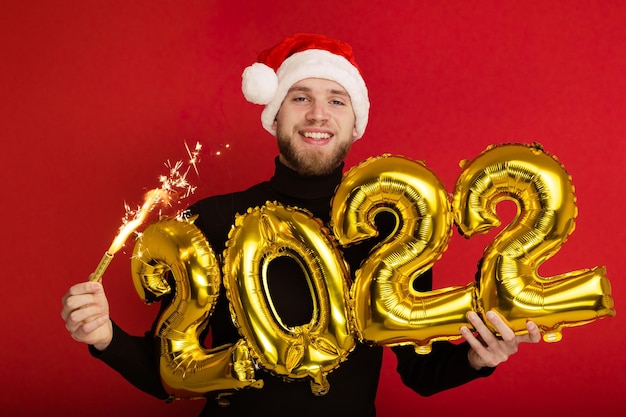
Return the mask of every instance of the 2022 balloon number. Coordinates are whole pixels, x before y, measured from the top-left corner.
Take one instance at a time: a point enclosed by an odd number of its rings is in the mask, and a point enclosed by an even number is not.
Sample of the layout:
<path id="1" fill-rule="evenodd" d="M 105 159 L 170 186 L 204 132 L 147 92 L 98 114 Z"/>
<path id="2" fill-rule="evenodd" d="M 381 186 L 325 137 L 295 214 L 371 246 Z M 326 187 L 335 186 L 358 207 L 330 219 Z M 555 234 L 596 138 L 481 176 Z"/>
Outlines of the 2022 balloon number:
<path id="1" fill-rule="evenodd" d="M 359 340 L 388 346 L 412 345 L 419 354 L 428 354 L 434 341 L 459 339 L 461 325 L 470 325 L 465 316 L 470 309 L 482 314 L 491 309 L 499 313 L 518 334 L 524 333 L 527 319 L 538 324 L 546 341 L 560 341 L 562 328 L 582 325 L 603 317 L 615 315 L 609 282 L 604 267 L 580 270 L 545 278 L 536 273 L 540 265 L 556 253 L 574 229 L 577 211 L 571 178 L 559 161 L 536 144 L 507 144 L 489 147 L 472 161 L 465 161 L 451 201 L 439 179 L 422 163 L 398 156 L 384 155 L 368 159 L 346 173 L 333 198 L 329 229 L 305 210 L 272 202 L 237 216 L 226 247 L 222 272 L 208 242 L 191 220 L 164 219 L 148 227 L 136 244 L 132 261 L 133 280 L 139 295 L 148 302 L 173 291 L 165 277 L 169 270 L 175 281 L 174 297 L 162 314 L 156 330 L 161 344 L 160 368 L 163 384 L 174 398 L 196 398 L 210 391 L 230 391 L 247 387 L 262 388 L 264 381 L 255 379 L 255 363 L 287 379 L 309 378 L 314 395 L 324 395 L 330 388 L 326 375 L 343 362 Z M 467 238 L 500 225 L 495 208 L 505 198 L 517 203 L 517 216 L 484 251 L 478 282 L 420 293 L 412 284 L 441 257 L 448 245 L 454 223 Z M 314 308 L 310 323 L 287 327 L 278 315 L 267 285 L 268 265 L 278 257 L 288 257 L 299 264 L 308 283 Z M 243 336 L 236 344 L 204 349 L 198 337 L 208 324 L 222 284 L 226 287 L 233 320 Z M 339 248 L 378 236 L 374 219 L 382 210 L 396 216 L 396 229 L 372 250 L 356 272 L 353 284 Z"/>

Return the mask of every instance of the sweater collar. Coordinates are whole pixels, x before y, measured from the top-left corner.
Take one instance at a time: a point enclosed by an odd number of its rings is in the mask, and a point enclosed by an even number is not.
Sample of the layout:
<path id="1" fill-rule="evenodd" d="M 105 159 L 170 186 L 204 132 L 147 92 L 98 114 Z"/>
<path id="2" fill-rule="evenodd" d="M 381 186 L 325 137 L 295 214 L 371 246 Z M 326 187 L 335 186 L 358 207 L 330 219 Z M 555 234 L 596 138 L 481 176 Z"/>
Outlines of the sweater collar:
<path id="1" fill-rule="evenodd" d="M 275 170 L 274 175 L 270 180 L 270 185 L 280 193 L 299 199 L 310 199 L 329 198 L 333 196 L 337 187 L 342 179 L 344 163 L 342 162 L 334 171 L 327 175 L 321 176 L 304 176 L 284 165 L 277 156 L 275 159 Z"/>

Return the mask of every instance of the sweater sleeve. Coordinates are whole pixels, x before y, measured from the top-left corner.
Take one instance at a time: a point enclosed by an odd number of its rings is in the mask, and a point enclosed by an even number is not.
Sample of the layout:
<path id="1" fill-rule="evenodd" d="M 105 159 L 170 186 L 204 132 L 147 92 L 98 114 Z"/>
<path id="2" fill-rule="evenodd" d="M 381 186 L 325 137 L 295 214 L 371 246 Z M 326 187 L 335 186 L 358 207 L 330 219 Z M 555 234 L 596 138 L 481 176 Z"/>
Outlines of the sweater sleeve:
<path id="1" fill-rule="evenodd" d="M 90 345 L 89 350 L 92 356 L 104 362 L 140 390 L 157 398 L 165 400 L 169 398 L 169 394 L 165 390 L 161 382 L 159 367 L 159 350 L 154 339 L 149 332 L 143 337 L 130 335 L 123 330 L 113 322 L 113 337 L 109 346 L 101 352 Z"/>
<path id="2" fill-rule="evenodd" d="M 467 342 L 456 344 L 446 341 L 433 343 L 431 352 L 425 355 L 417 354 L 411 346 L 401 346 L 392 348 L 398 360 L 397 370 L 404 384 L 422 396 L 429 396 L 445 390 L 457 387 L 478 378 L 489 376 L 494 372 L 496 368 L 483 368 L 477 371 L 470 366 L 467 354 L 470 348 Z"/>
<path id="3" fill-rule="evenodd" d="M 396 369 L 405 385 L 422 396 L 430 396 L 445 390 L 457 387 L 473 380 L 491 375 L 497 369 L 485 367 L 477 371 L 469 365 L 468 353 L 470 346 L 468 342 L 456 343 L 445 341 L 433 342 L 431 352 L 425 355 L 417 354 L 412 346 L 403 346 L 391 347 L 398 360 Z M 414 289 L 418 291 L 430 291 L 433 286 L 433 269 L 427 271 L 414 282 Z"/>

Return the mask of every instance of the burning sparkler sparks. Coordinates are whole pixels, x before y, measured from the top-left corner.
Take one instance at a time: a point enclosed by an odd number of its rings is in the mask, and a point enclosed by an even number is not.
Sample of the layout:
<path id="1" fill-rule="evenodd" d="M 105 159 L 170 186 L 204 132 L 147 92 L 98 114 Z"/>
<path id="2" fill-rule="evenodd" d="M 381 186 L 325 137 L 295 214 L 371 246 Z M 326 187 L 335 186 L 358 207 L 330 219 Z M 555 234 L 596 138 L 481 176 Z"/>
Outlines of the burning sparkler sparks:
<path id="1" fill-rule="evenodd" d="M 132 210 L 126 203 L 125 206 L 126 212 L 120 228 L 111 245 L 102 258 L 98 266 L 94 272 L 89 278 L 90 281 L 101 281 L 103 274 L 110 263 L 113 257 L 124 245 L 129 236 L 133 234 L 144 223 L 146 219 L 156 206 L 171 205 L 173 201 L 183 199 L 194 193 L 196 188 L 187 181 L 187 174 L 192 166 L 198 175 L 197 165 L 199 161 L 199 156 L 202 146 L 198 142 L 192 152 L 185 142 L 185 144 L 189 157 L 187 169 L 183 172 L 180 171 L 184 164 L 181 160 L 173 164 L 168 160 L 165 165 L 169 170 L 168 175 L 163 175 L 158 178 L 161 184 L 160 188 L 155 188 L 145 194 L 143 205 L 136 210 Z"/>
<path id="2" fill-rule="evenodd" d="M 202 145 L 198 142 L 199 143 L 196 143 L 193 153 L 192 150 L 191 152 L 186 142 L 185 145 L 186 149 L 190 159 L 189 160 L 189 165 L 193 166 L 196 173 L 199 177 L 199 173 L 197 168 L 197 164 L 199 161 L 199 154 L 202 148 Z"/>

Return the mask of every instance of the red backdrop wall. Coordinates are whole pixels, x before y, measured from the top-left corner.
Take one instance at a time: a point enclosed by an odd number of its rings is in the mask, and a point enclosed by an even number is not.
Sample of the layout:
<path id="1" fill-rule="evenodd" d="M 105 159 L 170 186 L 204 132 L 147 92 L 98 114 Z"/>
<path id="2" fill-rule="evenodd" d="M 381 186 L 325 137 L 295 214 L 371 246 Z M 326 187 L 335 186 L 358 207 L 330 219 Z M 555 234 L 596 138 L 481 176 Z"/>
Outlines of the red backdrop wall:
<path id="1" fill-rule="evenodd" d="M 0 409 L 7 415 L 107 416 L 116 412 L 132 415 L 195 415 L 203 404 L 188 400 L 167 405 L 138 391 L 107 367 L 90 357 L 85 346 L 70 340 L 60 317 L 61 297 L 68 287 L 91 273 L 120 226 L 125 202 L 136 206 L 147 189 L 156 187 L 166 161 L 186 158 L 185 144 L 204 144 L 199 178 L 189 177 L 199 187 L 192 198 L 245 187 L 271 175 L 275 141 L 260 126 L 260 107 L 247 103 L 240 92 L 241 71 L 264 49 L 289 34 L 301 31 L 324 33 L 351 42 L 368 83 L 373 108 L 366 136 L 357 142 L 347 164 L 351 166 L 368 157 L 388 152 L 426 161 L 451 191 L 459 171 L 459 160 L 476 157 L 488 145 L 511 141 L 538 142 L 559 158 L 573 178 L 578 200 L 577 228 L 560 252 L 541 268 L 545 276 L 606 264 L 613 287 L 617 316 L 565 331 L 562 342 L 525 347 L 489 378 L 426 399 L 404 389 L 395 373 L 392 357 L 386 355 L 378 402 L 380 416 L 479 413 L 484 416 L 560 413 L 571 416 L 612 411 L 624 406 L 626 356 L 622 352 L 625 341 L 621 310 L 626 291 L 621 275 L 625 269 L 621 203 L 623 198 L 626 71 L 626 4 L 621 1 L 360 1 L 356 0 L 280 1 L 30 1 L 7 0 L 0 5 L 1 86 L 0 121 L 2 139 L 3 299 L 0 309 L 2 339 Z M 131 333 L 143 333 L 155 314 L 155 306 L 145 306 L 135 293 L 129 274 L 131 243 L 113 261 L 104 278 L 113 317 Z M 472 279 L 476 261 L 491 237 L 466 240 L 454 235 L 446 253 L 436 266 L 436 287 L 463 285 Z"/>

